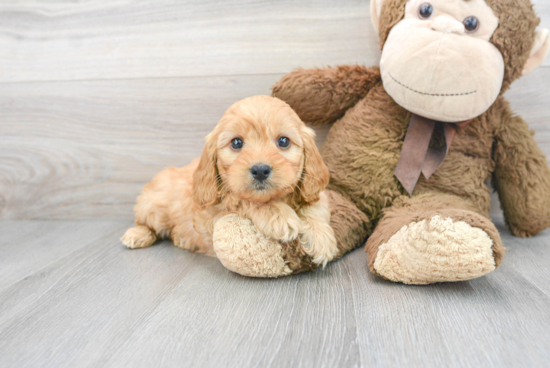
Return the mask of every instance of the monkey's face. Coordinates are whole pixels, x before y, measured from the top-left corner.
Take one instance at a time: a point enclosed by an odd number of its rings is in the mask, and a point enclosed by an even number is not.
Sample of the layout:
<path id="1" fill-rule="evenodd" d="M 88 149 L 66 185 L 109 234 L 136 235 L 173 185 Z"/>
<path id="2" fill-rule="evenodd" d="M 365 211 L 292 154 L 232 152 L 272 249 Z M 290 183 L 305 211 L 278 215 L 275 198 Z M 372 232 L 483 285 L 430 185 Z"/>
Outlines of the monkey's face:
<path id="1" fill-rule="evenodd" d="M 457 122 L 469 120 L 483 114 L 494 102 L 501 91 L 505 68 L 503 56 L 489 40 L 498 26 L 499 22 L 492 9 L 482 0 L 409 0 L 406 5 L 404 18 L 392 28 L 384 45 L 380 65 L 384 87 L 390 95 L 398 104 L 412 112 L 431 119 L 447 122 Z"/>

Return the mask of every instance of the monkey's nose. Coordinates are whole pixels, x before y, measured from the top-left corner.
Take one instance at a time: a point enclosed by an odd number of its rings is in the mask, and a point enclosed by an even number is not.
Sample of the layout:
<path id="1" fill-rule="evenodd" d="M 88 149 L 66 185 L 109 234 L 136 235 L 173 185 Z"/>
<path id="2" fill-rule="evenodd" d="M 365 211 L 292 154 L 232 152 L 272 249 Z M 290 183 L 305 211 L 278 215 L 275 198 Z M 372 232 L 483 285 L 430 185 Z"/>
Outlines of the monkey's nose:
<path id="1" fill-rule="evenodd" d="M 271 167 L 267 165 L 263 164 L 258 164 L 253 166 L 252 166 L 250 170 L 251 174 L 254 179 L 255 180 L 261 182 L 267 179 L 269 176 L 271 172 Z"/>
<path id="2" fill-rule="evenodd" d="M 445 16 L 438 16 L 431 22 L 431 27 L 434 31 L 438 31 L 444 33 L 452 33 L 456 34 L 461 35 L 465 33 L 465 28 L 463 24 L 456 20 L 452 18 Z"/>

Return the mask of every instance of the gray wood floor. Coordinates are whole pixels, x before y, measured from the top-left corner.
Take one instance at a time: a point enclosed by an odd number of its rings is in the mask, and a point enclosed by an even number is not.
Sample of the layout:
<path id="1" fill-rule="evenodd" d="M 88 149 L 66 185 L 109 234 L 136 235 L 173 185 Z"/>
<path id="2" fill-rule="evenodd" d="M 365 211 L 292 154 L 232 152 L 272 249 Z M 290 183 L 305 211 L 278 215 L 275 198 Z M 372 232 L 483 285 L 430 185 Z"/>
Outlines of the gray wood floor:
<path id="1" fill-rule="evenodd" d="M 323 270 L 275 280 L 245 278 L 230 272 L 215 259 L 183 251 L 167 242 L 143 250 L 127 250 L 117 241 L 129 221 L 96 220 L 92 221 L 0 221 L 2 256 L 0 260 L 0 367 L 284 367 L 550 367 L 550 274 L 547 269 L 550 256 L 550 231 L 533 239 L 519 240 L 502 231 L 509 255 L 501 268 L 489 275 L 473 281 L 418 287 L 395 284 L 376 278 L 366 270 L 366 254 L 358 249 Z"/>
<path id="2" fill-rule="evenodd" d="M 230 104 L 249 95 L 266 94 L 278 79 L 295 68 L 356 63 L 376 66 L 380 55 L 369 17 L 369 0 L 123 0 L 101 1 L 43 0 L 1 0 L 0 5 L 0 273 L 0 367 L 162 367 L 550 367 L 550 230 L 532 239 L 515 239 L 504 229 L 497 200 L 492 211 L 509 252 L 502 267 L 486 277 L 468 282 L 418 287 L 388 283 L 367 272 L 365 254 L 359 249 L 323 270 L 276 280 L 250 279 L 228 272 L 217 260 L 182 251 L 166 242 L 148 249 L 128 251 L 117 240 L 131 223 L 133 201 L 144 183 L 165 166 L 186 164 L 199 155 L 204 139 Z M 550 58 L 539 70 L 515 83 L 506 95 L 516 111 L 530 124 L 543 151 L 550 157 Z M 543 27 L 550 28 L 550 0 L 533 0 Z M 318 144 L 323 143 L 328 127 L 318 129 Z"/>

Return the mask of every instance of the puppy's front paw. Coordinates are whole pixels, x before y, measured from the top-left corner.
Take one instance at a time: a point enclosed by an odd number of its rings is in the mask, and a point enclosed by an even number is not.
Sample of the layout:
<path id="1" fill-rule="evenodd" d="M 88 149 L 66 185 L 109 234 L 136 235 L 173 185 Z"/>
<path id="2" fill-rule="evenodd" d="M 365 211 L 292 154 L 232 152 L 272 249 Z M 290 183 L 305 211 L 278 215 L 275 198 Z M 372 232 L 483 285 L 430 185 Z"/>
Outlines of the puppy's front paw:
<path id="1" fill-rule="evenodd" d="M 316 224 L 316 226 L 310 226 L 310 224 L 304 224 L 304 232 L 299 236 L 305 251 L 313 258 L 313 262 L 324 267 L 329 262 L 333 260 L 338 254 L 337 242 L 333 231 L 329 224 Z"/>
<path id="2" fill-rule="evenodd" d="M 279 241 L 288 242 L 296 239 L 299 235 L 301 224 L 300 219 L 294 211 L 289 212 L 278 212 L 274 214 L 261 226 L 259 226 L 260 230 L 268 237 Z"/>
<path id="3" fill-rule="evenodd" d="M 144 226 L 135 226 L 135 227 L 128 229 L 121 239 L 122 243 L 131 249 L 139 248 L 143 248 L 151 246 L 156 240 L 156 235 L 148 228 Z"/>

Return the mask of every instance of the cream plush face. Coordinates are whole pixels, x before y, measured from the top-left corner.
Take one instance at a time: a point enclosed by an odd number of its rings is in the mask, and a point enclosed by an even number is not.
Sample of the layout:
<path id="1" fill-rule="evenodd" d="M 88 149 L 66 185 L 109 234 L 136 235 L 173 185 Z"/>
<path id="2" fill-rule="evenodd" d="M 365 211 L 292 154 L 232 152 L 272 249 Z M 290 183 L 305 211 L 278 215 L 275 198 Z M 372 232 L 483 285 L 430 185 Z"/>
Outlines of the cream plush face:
<path id="1" fill-rule="evenodd" d="M 414 113 L 430 119 L 446 122 L 458 122 L 472 119 L 484 113 L 495 101 L 501 90 L 504 74 L 504 62 L 501 54 L 494 45 L 489 42 L 499 23 L 492 9 L 482 0 L 409 0 L 406 6 L 404 19 L 392 28 L 383 48 L 380 66 L 384 87 L 391 97 L 401 106 Z M 465 19 L 474 16 L 478 21 L 478 28 L 474 31 L 468 31 L 464 24 Z M 424 4 L 431 5 L 432 12 L 420 12 L 421 7 L 426 8 Z"/>

